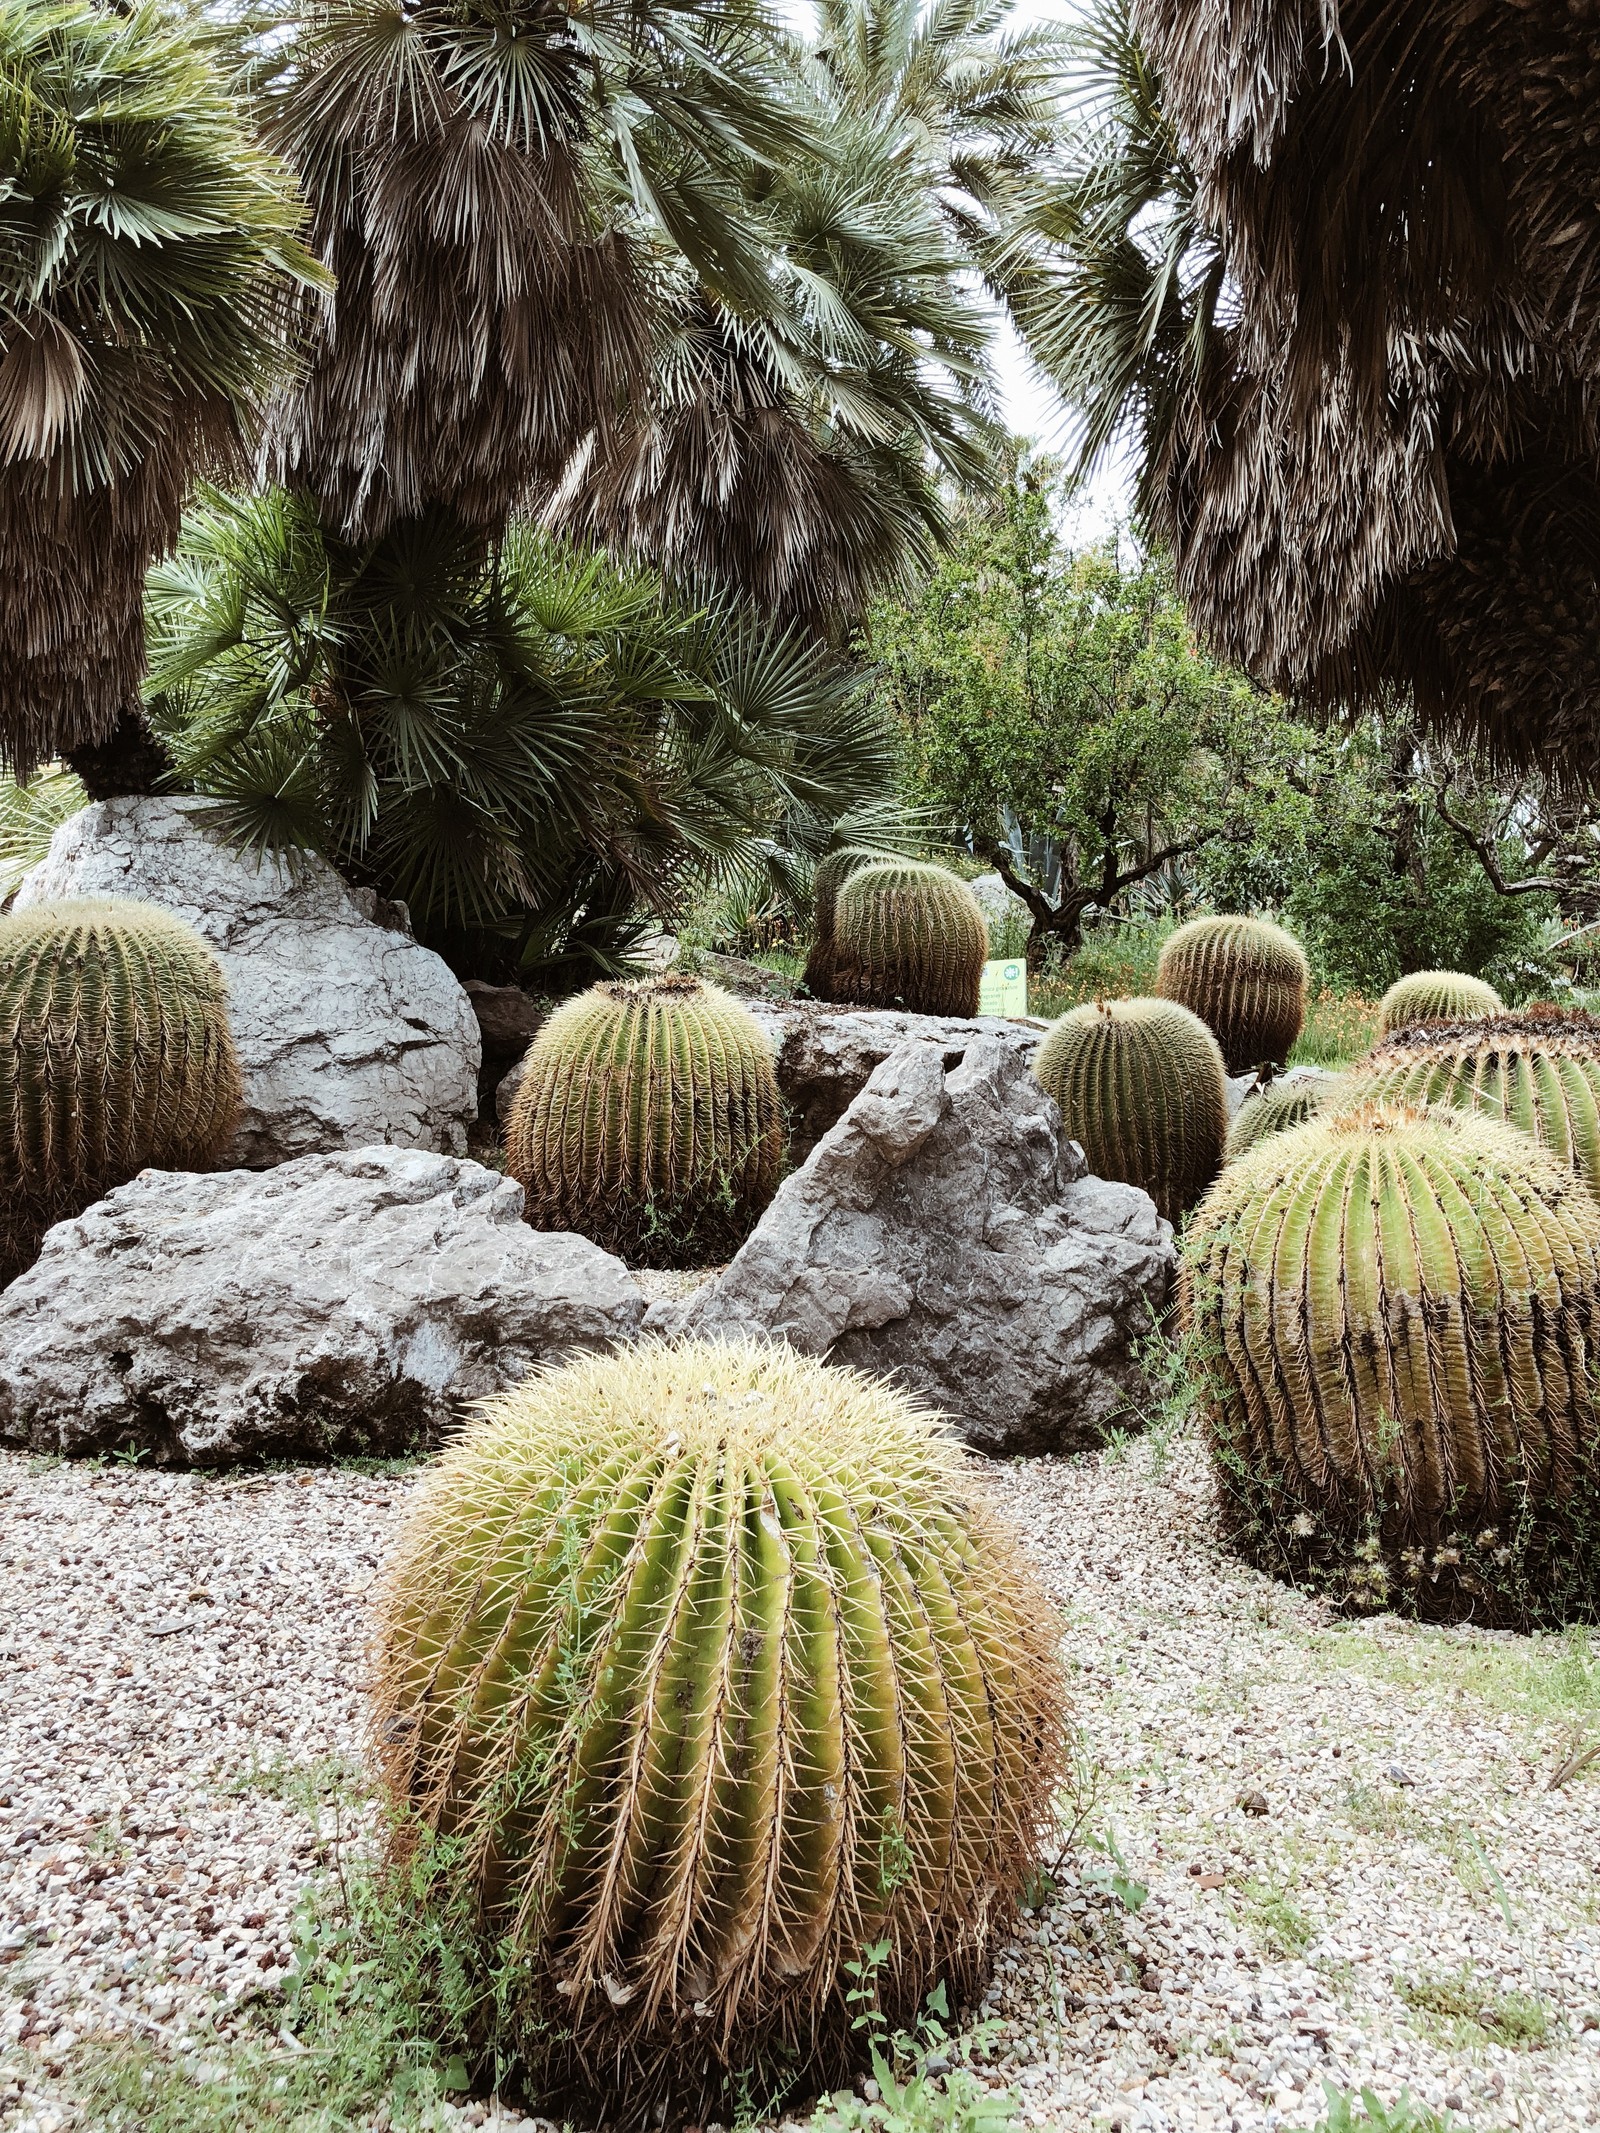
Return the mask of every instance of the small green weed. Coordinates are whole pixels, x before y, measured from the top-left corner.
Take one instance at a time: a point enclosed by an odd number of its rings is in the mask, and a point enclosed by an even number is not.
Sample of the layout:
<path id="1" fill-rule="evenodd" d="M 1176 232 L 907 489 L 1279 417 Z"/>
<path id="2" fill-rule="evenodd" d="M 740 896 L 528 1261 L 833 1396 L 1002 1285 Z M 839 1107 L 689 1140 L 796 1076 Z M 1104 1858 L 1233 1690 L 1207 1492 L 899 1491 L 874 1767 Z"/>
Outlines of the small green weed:
<path id="1" fill-rule="evenodd" d="M 948 1996 L 942 1980 L 928 1996 L 913 2033 L 889 2034 L 879 2006 L 878 1972 L 890 1954 L 890 1943 L 884 1939 L 865 1947 L 859 1960 L 843 1966 L 854 1981 L 845 1997 L 856 2010 L 852 2025 L 868 2035 L 876 2096 L 864 2100 L 845 2090 L 824 2099 L 812 2123 L 814 2133 L 1004 2133 L 1015 2124 L 1021 2102 L 1013 2090 L 991 2090 L 968 2063 L 971 2053 L 988 2048 L 997 2024 L 981 2023 L 961 2039 L 950 2037 Z"/>
<path id="2" fill-rule="evenodd" d="M 1245 1886 L 1243 1908 L 1245 1921 L 1269 1952 L 1283 1959 L 1299 1959 L 1318 1937 L 1315 1921 L 1294 1901 L 1289 1886 L 1254 1879 Z"/>
<path id="3" fill-rule="evenodd" d="M 1385 2105 L 1372 2090 L 1364 2088 L 1358 2093 L 1343 2090 L 1324 2082 L 1326 2109 L 1313 2129 L 1286 2129 L 1286 2133 L 1466 2133 L 1466 2128 L 1449 2110 L 1441 2113 L 1411 2098 L 1408 2090 L 1402 2090 L 1393 2105 Z"/>

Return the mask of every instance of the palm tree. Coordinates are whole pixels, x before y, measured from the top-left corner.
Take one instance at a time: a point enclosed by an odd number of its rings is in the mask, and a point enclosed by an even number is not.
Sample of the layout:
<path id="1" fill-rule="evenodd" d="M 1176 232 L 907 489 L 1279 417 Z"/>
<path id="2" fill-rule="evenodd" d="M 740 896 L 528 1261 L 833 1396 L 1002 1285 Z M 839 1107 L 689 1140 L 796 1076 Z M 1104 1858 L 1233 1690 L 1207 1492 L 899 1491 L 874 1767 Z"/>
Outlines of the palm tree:
<path id="1" fill-rule="evenodd" d="M 200 470 L 222 474 L 245 465 L 278 360 L 287 292 L 317 277 L 296 236 L 301 215 L 281 166 L 252 142 L 235 113 L 205 30 L 149 3 L 113 12 L 71 0 L 0 0 L 0 760 L 24 780 L 40 762 L 65 754 L 95 792 L 147 782 L 154 763 L 139 714 L 144 573 L 176 536 L 186 495 Z"/>
<path id="2" fill-rule="evenodd" d="M 1132 28 L 1128 0 L 1093 0 L 1070 34 L 1067 88 L 1073 120 L 1061 151 L 1026 180 L 998 268 L 1015 322 L 1030 354 L 1078 417 L 1080 426 L 1069 474 L 1081 481 L 1111 455 L 1126 451 L 1134 470 L 1136 512 L 1147 523 L 1160 508 L 1177 433 L 1219 358 L 1218 325 L 1228 285 L 1222 248 L 1200 211 L 1196 178 L 1163 107 L 1161 80 Z"/>

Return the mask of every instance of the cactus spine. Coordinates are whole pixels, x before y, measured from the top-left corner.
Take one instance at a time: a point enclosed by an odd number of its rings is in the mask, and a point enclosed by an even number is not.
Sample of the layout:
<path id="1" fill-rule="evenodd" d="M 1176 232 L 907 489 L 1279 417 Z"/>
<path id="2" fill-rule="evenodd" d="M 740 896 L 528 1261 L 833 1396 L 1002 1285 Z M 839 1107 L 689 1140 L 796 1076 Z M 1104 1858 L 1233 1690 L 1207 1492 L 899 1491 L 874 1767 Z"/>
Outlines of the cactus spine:
<path id="1" fill-rule="evenodd" d="M 847 846 L 828 853 L 817 863 L 813 879 L 813 939 L 804 972 L 804 984 L 815 999 L 829 1000 L 833 983 L 835 926 L 838 894 L 844 882 L 863 867 L 881 862 L 885 856 L 863 847 Z"/>
<path id="2" fill-rule="evenodd" d="M 1458 1023 L 1500 1013 L 1504 1005 L 1495 989 L 1482 980 L 1458 972 L 1430 970 L 1417 972 L 1401 977 L 1385 992 L 1379 1004 L 1379 1037 L 1386 1037 L 1404 1028 L 1427 1023 Z"/>
<path id="3" fill-rule="evenodd" d="M 1132 1183 L 1149 1192 L 1162 1216 L 1176 1223 L 1207 1188 L 1220 1167 L 1228 1128 L 1227 1093 L 1221 1053 L 1211 1033 L 1197 1016 L 1174 1003 L 1151 998 L 1085 1004 L 1061 1017 L 1047 1034 L 1035 1059 L 1035 1074 L 1059 1107 L 1067 1133 L 1082 1144 L 1091 1170 L 1101 1177 Z"/>
<path id="4" fill-rule="evenodd" d="M 1226 1158 L 1231 1163 L 1267 1137 L 1306 1122 L 1338 1100 L 1345 1086 L 1339 1077 L 1299 1075 L 1292 1079 L 1277 1080 L 1245 1100 L 1230 1126 L 1226 1147 Z"/>
<path id="5" fill-rule="evenodd" d="M 1218 1038 L 1229 1074 L 1248 1073 L 1263 1065 L 1283 1065 L 1303 1026 L 1308 970 L 1305 954 L 1292 935 L 1265 920 L 1221 915 L 1193 920 L 1176 930 L 1163 946 L 1158 963 L 1156 993 L 1197 1013 Z"/>
<path id="6" fill-rule="evenodd" d="M 1586 1522 L 1598 1440 L 1592 1381 L 1600 1319 L 1600 1205 L 1521 1132 L 1470 1113 L 1367 1103 L 1267 1139 L 1228 1168 L 1189 1227 L 1180 1306 L 1228 1521 L 1248 1552 L 1266 1567 L 1330 1584 L 1346 1598 L 1517 1621 L 1595 1586 L 1600 1552 Z"/>
<path id="7" fill-rule="evenodd" d="M 220 1156 L 237 1125 L 242 1089 L 227 1013 L 225 980 L 217 959 L 192 929 L 164 911 L 128 899 L 33 905 L 0 918 L 0 1281 L 8 1281 L 34 1261 L 47 1227 L 74 1215 L 145 1167 L 207 1168 Z"/>
<path id="8" fill-rule="evenodd" d="M 921 862 L 880 861 L 852 873 L 838 892 L 830 998 L 865 1007 L 893 1007 L 928 1015 L 969 1016 L 977 1012 L 983 967 L 988 955 L 988 931 L 981 907 L 964 882 L 943 868 Z"/>
<path id="9" fill-rule="evenodd" d="M 633 2125 L 730 2119 L 735 2079 L 838 2080 L 861 2053 L 843 1966 L 875 1939 L 888 1944 L 874 1981 L 890 2028 L 910 2018 L 938 1979 L 965 1996 L 1009 1925 L 1062 1762 L 1065 1710 L 1054 1609 L 987 1503 L 975 1466 L 925 1412 L 885 1383 L 801 1357 L 780 1345 L 645 1346 L 544 1372 L 495 1404 L 445 1455 L 402 1535 L 380 1625 L 374 1736 L 398 1819 L 398 1861 L 436 1917 L 465 1922 L 464 1971 L 483 1986 L 467 2049 L 519 2065 L 534 2096 L 583 2101 Z"/>
<path id="10" fill-rule="evenodd" d="M 1600 1023 L 1581 1013 L 1523 1010 L 1456 1024 L 1412 1026 L 1379 1043 L 1351 1072 L 1351 1093 L 1358 1097 L 1477 1110 L 1522 1128 L 1600 1194 Z"/>
<path id="11" fill-rule="evenodd" d="M 750 1012 L 722 990 L 691 978 L 669 977 L 636 983 L 605 983 L 562 1005 L 535 1040 L 508 1126 L 507 1168 L 525 1188 L 527 1220 L 538 1229 L 573 1229 L 639 1264 L 705 1264 L 736 1248 L 773 1196 L 781 1174 L 786 1136 L 771 1046 Z"/>

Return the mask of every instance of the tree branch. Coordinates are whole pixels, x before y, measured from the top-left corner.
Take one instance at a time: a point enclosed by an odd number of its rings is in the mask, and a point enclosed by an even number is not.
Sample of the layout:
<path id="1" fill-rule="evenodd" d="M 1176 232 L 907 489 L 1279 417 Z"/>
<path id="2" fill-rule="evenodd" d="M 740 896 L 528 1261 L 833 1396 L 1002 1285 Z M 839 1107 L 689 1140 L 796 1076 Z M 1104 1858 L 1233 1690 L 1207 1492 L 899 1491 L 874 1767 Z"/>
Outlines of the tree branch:
<path id="1" fill-rule="evenodd" d="M 1503 897 L 1547 891 L 1559 891 L 1564 884 L 1551 876 L 1537 875 L 1514 881 L 1506 880 L 1494 843 L 1453 812 L 1448 801 L 1450 781 L 1448 775 L 1442 782 L 1435 781 L 1434 790 L 1435 806 L 1441 818 L 1472 851 L 1492 886 Z"/>

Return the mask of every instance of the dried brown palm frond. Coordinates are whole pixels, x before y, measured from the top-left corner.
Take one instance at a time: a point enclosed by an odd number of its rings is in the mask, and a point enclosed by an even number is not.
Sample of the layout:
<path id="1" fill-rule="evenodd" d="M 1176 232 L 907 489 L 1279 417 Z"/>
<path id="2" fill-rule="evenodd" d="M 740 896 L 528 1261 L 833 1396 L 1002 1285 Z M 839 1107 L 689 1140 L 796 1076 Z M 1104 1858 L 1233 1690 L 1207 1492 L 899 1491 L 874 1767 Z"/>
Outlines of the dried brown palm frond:
<path id="1" fill-rule="evenodd" d="M 313 243 L 337 276 L 337 293 L 305 301 L 308 370 L 275 424 L 273 472 L 313 490 L 341 533 L 366 540 L 442 501 L 466 524 L 496 533 L 533 482 L 553 476 L 579 436 L 606 433 L 615 410 L 642 390 L 653 344 L 646 252 L 661 235 L 736 281 L 749 257 L 722 166 L 793 145 L 794 130 L 773 92 L 765 53 L 771 40 L 757 0 L 702 18 L 682 0 L 572 8 L 544 0 L 509 7 L 386 0 L 320 0 L 291 41 L 293 61 L 266 100 L 267 135 L 296 169 L 311 205 Z"/>
<path id="2" fill-rule="evenodd" d="M 115 14 L 84 5 L 0 0 L 0 763 L 24 778 L 50 757 L 106 740 L 138 701 L 143 662 L 140 595 L 147 566 L 175 540 L 184 500 L 198 473 L 237 466 L 253 441 L 263 388 L 277 364 L 286 288 L 314 270 L 294 238 L 300 216 L 283 170 L 252 144 L 230 102 L 204 33 L 149 5 Z"/>
<path id="3" fill-rule="evenodd" d="M 1068 256 L 1071 333 L 1041 355 L 1088 418 L 1093 450 L 1142 429 L 1141 500 L 1153 531 L 1174 549 L 1184 599 L 1210 644 L 1266 681 L 1325 702 L 1375 701 L 1409 690 L 1424 722 L 1485 739 L 1499 755 L 1591 776 L 1600 757 L 1600 165 L 1590 114 L 1600 78 L 1600 9 L 1541 1 L 1493 10 L 1454 0 L 1104 0 L 1096 14 L 1145 40 L 1150 110 L 1118 148 L 1126 181 L 1091 186 L 1044 235 Z M 1152 254 L 1151 177 L 1177 250 Z M 1181 152 L 1165 173 L 1150 160 L 1166 123 Z"/>

